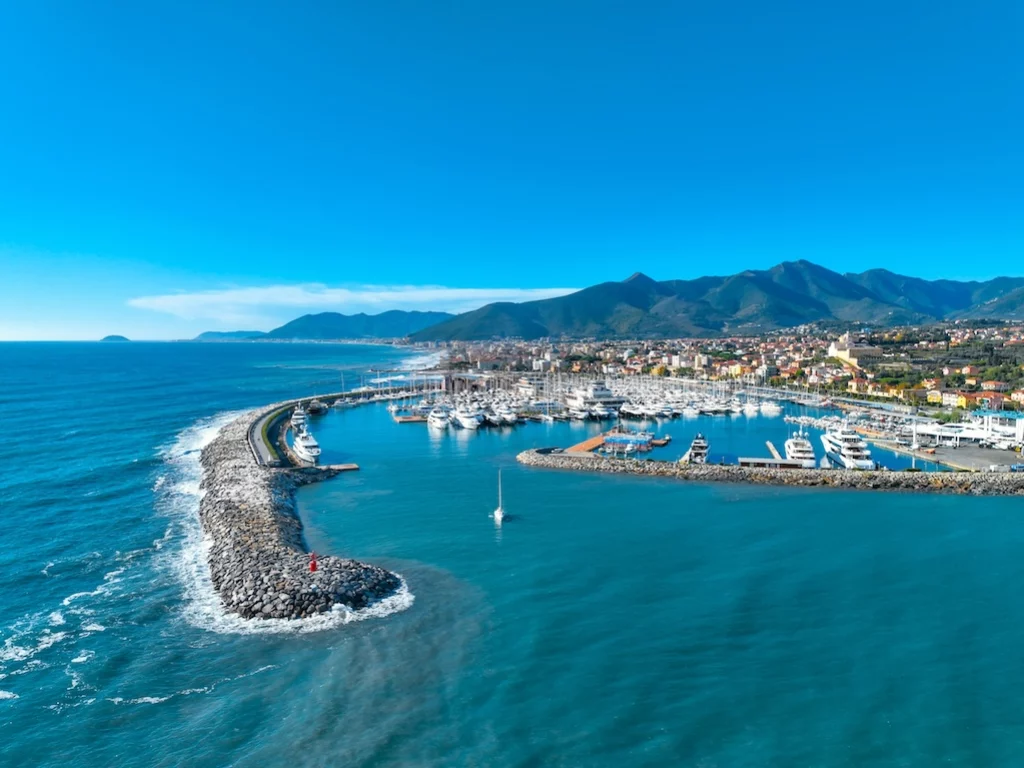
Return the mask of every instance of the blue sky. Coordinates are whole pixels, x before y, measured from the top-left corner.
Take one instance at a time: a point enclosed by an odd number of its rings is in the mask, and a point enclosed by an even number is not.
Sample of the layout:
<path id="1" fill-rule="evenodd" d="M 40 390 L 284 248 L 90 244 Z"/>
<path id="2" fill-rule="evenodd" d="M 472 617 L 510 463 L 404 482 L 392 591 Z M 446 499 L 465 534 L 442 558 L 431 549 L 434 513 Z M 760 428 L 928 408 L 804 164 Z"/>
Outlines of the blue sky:
<path id="1" fill-rule="evenodd" d="M 205 329 L 267 328 L 310 310 L 463 309 L 495 299 L 543 296 L 643 271 L 658 279 L 729 273 L 803 257 L 842 272 L 881 266 L 925 277 L 983 278 L 1020 272 L 1024 235 L 1024 73 L 1020 52 L 1024 5 L 1014 0 L 983 2 L 561 2 L 109 3 L 37 2 L 4 4 L 0 43 L 0 338 L 187 337 Z"/>

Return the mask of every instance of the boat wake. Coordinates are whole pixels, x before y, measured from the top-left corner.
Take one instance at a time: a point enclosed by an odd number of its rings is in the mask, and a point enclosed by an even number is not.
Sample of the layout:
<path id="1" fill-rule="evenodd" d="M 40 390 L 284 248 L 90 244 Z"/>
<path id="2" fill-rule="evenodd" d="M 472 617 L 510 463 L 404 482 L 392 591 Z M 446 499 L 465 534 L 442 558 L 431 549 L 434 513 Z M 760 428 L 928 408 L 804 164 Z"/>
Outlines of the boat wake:
<path id="1" fill-rule="evenodd" d="M 157 488 L 157 508 L 170 518 L 182 547 L 161 548 L 161 566 L 170 571 L 181 585 L 185 601 L 182 617 L 192 626 L 221 634 L 270 634 L 319 632 L 366 619 L 382 618 L 409 608 L 416 599 L 398 573 L 401 585 L 395 593 L 365 608 L 354 610 L 338 605 L 330 612 L 303 619 L 247 619 L 225 611 L 211 580 L 207 557 L 212 542 L 204 535 L 199 519 L 202 470 L 200 462 L 201 450 L 217 436 L 221 428 L 237 418 L 243 412 L 229 412 L 210 419 L 201 420 L 178 435 L 177 440 L 164 451 L 167 480 Z"/>

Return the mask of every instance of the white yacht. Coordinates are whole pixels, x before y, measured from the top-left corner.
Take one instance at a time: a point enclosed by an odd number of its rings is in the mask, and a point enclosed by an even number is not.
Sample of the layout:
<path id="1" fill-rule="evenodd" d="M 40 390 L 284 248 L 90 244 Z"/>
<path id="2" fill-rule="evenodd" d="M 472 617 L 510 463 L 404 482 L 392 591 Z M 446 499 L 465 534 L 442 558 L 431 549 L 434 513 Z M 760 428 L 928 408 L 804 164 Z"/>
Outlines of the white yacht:
<path id="1" fill-rule="evenodd" d="M 752 401 L 747 401 L 743 407 L 743 413 L 749 416 L 757 416 L 760 412 L 760 407 L 756 402 Z"/>
<path id="2" fill-rule="evenodd" d="M 813 447 L 805 432 L 801 429 L 793 433 L 790 438 L 785 441 L 785 454 L 788 461 L 800 462 L 801 468 L 812 469 L 816 467 L 816 461 Z"/>
<path id="3" fill-rule="evenodd" d="M 763 401 L 760 406 L 760 412 L 765 415 L 772 416 L 777 416 L 782 412 L 782 408 L 777 403 L 770 401 Z"/>
<path id="4" fill-rule="evenodd" d="M 504 407 L 500 407 L 496 410 L 496 414 L 504 425 L 514 425 L 518 423 L 519 417 L 517 412 L 510 407 L 506 406 Z"/>
<path id="5" fill-rule="evenodd" d="M 305 427 L 307 420 L 307 414 L 302 405 L 300 404 L 292 411 L 291 422 L 292 426 L 298 431 Z"/>
<path id="6" fill-rule="evenodd" d="M 682 459 L 682 463 L 699 464 L 706 464 L 709 447 L 708 442 L 702 433 L 697 433 L 689 449 Z"/>
<path id="7" fill-rule="evenodd" d="M 864 440 L 844 422 L 838 427 L 830 429 L 821 438 L 827 459 L 835 466 L 848 469 L 871 470 L 876 468 L 876 464 L 873 460 Z"/>
<path id="8" fill-rule="evenodd" d="M 615 416 L 615 412 L 606 406 L 598 404 L 593 407 L 590 411 L 590 415 L 595 419 L 602 420 L 613 418 Z"/>
<path id="9" fill-rule="evenodd" d="M 616 395 L 607 387 L 603 381 L 595 381 L 584 387 L 576 389 L 566 397 L 566 403 L 571 410 L 588 411 L 598 406 L 617 412 L 622 405 L 626 402 L 625 398 Z"/>
<path id="10" fill-rule="evenodd" d="M 479 410 L 460 407 L 454 412 L 454 420 L 461 428 L 475 430 L 480 426 L 482 415 Z"/>
<path id="11" fill-rule="evenodd" d="M 448 428 L 450 421 L 450 417 L 447 411 L 438 407 L 434 407 L 429 413 L 427 417 L 428 426 L 437 429 L 443 430 Z"/>
<path id="12" fill-rule="evenodd" d="M 313 464 L 317 464 L 321 451 L 320 446 L 313 435 L 304 428 L 295 433 L 293 444 L 293 449 L 296 455 L 302 460 Z"/>
<path id="13" fill-rule="evenodd" d="M 700 414 L 700 410 L 696 406 L 691 403 L 686 405 L 682 410 L 682 416 L 689 418 L 697 418 Z"/>

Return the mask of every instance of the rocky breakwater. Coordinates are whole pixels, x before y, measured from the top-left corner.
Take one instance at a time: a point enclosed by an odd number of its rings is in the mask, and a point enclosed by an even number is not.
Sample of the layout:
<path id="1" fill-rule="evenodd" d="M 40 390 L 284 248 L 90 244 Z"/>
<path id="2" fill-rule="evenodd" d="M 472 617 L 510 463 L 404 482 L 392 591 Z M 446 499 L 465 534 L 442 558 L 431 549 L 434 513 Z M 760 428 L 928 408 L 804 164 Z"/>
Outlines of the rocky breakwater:
<path id="1" fill-rule="evenodd" d="M 684 465 L 663 461 L 607 458 L 602 456 L 543 449 L 524 451 L 517 456 L 519 463 L 529 466 L 578 471 L 614 473 L 676 478 L 697 482 L 721 482 L 789 486 L 795 486 L 980 495 L 1024 495 L 1024 473 L 919 472 L 749 468 L 732 465 Z"/>
<path id="2" fill-rule="evenodd" d="M 245 618 L 299 619 L 330 611 L 335 605 L 359 610 L 395 593 L 403 585 L 399 577 L 379 567 L 344 558 L 329 556 L 319 557 L 316 572 L 310 572 L 310 559 L 294 503 L 295 488 L 337 474 L 329 468 L 279 469 L 258 466 L 248 445 L 248 429 L 258 413 L 249 413 L 224 427 L 216 438 L 202 450 L 201 461 L 203 472 L 200 517 L 204 533 L 209 541 L 208 560 L 212 582 L 226 610 Z"/>

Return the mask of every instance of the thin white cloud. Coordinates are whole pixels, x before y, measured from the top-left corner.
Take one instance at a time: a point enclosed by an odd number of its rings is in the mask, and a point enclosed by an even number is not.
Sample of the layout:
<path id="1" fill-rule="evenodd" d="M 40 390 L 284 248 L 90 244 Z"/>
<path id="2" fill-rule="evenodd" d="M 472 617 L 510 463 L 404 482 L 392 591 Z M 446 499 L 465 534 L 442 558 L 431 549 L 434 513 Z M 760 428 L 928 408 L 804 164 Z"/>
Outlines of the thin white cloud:
<path id="1" fill-rule="evenodd" d="M 128 300 L 128 306 L 169 314 L 187 320 L 210 320 L 222 325 L 253 327 L 258 329 L 277 322 L 284 310 L 337 311 L 350 314 L 360 312 L 377 313 L 391 309 L 448 311 L 455 313 L 468 311 L 489 303 L 503 301 L 520 302 L 554 297 L 574 292 L 577 288 L 543 288 L 529 289 L 451 288 L 440 286 L 376 286 L 330 287 L 319 284 L 301 284 L 238 288 L 139 297 Z"/>

